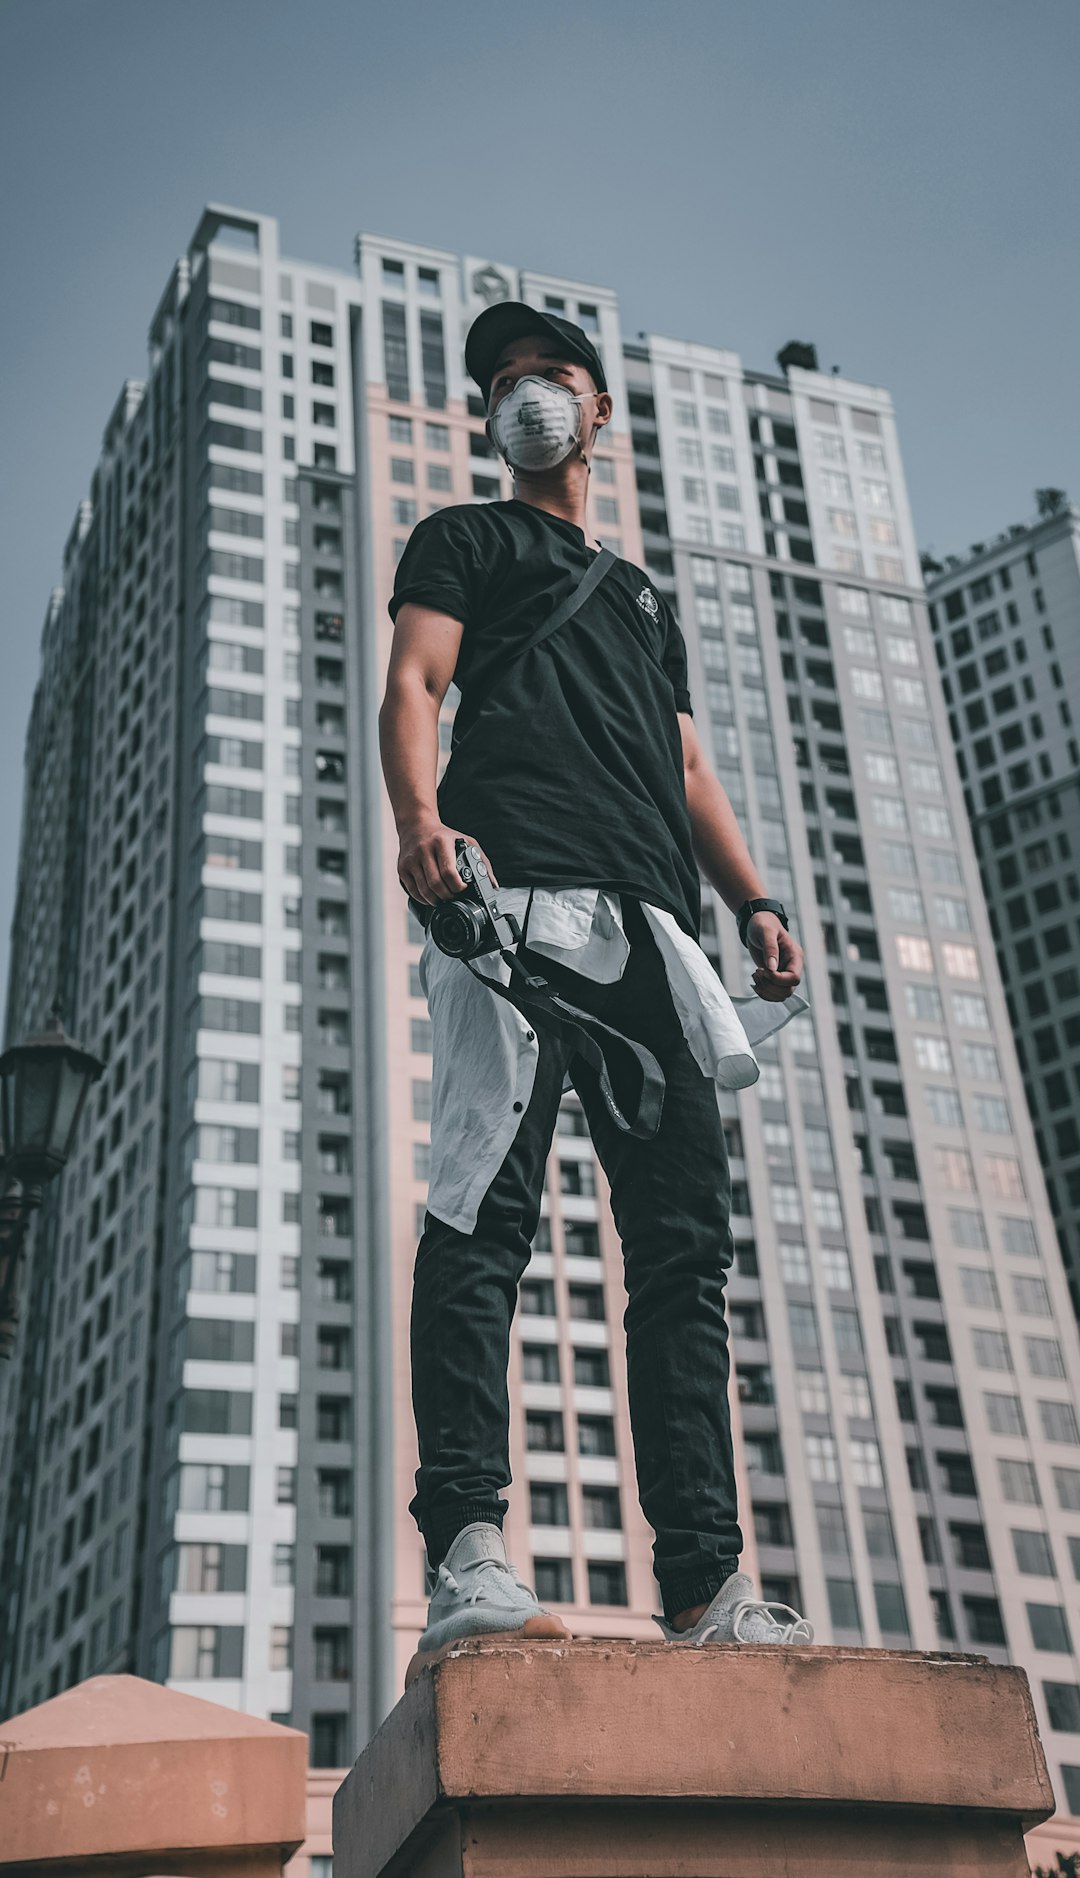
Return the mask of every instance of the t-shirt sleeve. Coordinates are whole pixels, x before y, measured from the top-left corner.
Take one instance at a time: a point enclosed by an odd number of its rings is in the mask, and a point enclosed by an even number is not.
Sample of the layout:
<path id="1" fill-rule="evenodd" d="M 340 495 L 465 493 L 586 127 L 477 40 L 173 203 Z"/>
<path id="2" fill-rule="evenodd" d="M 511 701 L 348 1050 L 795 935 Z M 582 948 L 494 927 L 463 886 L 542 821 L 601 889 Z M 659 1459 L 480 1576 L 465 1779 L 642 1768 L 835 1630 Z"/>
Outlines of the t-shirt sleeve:
<path id="1" fill-rule="evenodd" d="M 672 685 L 675 697 L 676 710 L 681 713 L 693 715 L 688 683 L 688 672 L 686 648 L 682 633 L 674 614 L 669 606 L 661 599 L 662 617 L 665 628 L 665 636 L 662 654 L 662 666 Z"/>
<path id="2" fill-rule="evenodd" d="M 394 591 L 387 610 L 395 621 L 400 608 L 408 602 L 425 605 L 447 614 L 467 627 L 490 573 L 481 562 L 476 541 L 452 513 L 442 511 L 416 524 L 397 566 Z"/>

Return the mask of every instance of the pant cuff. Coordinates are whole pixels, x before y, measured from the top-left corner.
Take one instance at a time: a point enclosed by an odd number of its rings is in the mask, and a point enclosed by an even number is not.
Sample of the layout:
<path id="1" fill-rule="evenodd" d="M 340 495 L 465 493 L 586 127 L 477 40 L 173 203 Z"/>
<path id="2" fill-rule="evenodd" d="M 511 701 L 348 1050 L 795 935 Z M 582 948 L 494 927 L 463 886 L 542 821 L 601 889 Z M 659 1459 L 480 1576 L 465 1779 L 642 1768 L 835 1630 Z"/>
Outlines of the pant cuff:
<path id="1" fill-rule="evenodd" d="M 423 1529 L 429 1563 L 434 1571 L 446 1554 L 457 1535 L 469 1525 L 479 1521 L 493 1524 L 502 1529 L 506 1502 L 477 1502 L 461 1504 L 454 1512 L 425 1522 Z"/>
<path id="2" fill-rule="evenodd" d="M 670 1622 L 674 1616 L 698 1603 L 710 1602 L 728 1578 L 738 1570 L 738 1557 L 717 1561 L 714 1567 L 693 1574 L 686 1572 L 660 1581 L 665 1619 Z"/>

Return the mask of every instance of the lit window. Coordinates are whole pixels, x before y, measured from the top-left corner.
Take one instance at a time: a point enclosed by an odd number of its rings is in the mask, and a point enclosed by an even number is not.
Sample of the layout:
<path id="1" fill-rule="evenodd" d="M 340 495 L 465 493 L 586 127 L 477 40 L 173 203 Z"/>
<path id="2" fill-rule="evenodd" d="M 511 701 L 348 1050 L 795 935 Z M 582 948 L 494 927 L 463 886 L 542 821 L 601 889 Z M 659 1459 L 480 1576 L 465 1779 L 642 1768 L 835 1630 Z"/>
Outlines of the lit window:
<path id="1" fill-rule="evenodd" d="M 916 1034 L 913 1039 L 913 1047 L 917 1065 L 922 1069 L 931 1073 L 952 1074 L 953 1067 L 951 1053 L 948 1042 L 942 1038 L 926 1034 Z"/>
<path id="2" fill-rule="evenodd" d="M 809 1266 L 805 1246 L 790 1242 L 780 1242 L 780 1260 L 782 1273 L 787 1284 L 792 1285 L 804 1285 L 810 1282 Z"/>
<path id="3" fill-rule="evenodd" d="M 882 1487 L 883 1481 L 879 1449 L 875 1441 L 863 1439 L 851 1439 L 848 1444 L 852 1475 L 855 1484 L 865 1487 Z"/>
<path id="4" fill-rule="evenodd" d="M 843 1226 L 843 1217 L 838 1193 L 833 1190 L 824 1190 L 813 1188 L 812 1193 L 814 1215 L 818 1225 L 823 1228 L 833 1230 L 841 1230 Z"/>
<path id="5" fill-rule="evenodd" d="M 971 1158 L 966 1150 L 939 1146 L 934 1149 L 936 1170 L 940 1181 L 945 1187 L 958 1192 L 973 1192 L 975 1184 Z"/>
<path id="6" fill-rule="evenodd" d="M 900 781 L 899 766 L 896 758 L 875 752 L 869 752 L 864 755 L 865 768 L 868 779 L 872 782 L 886 786 L 899 787 Z"/>
<path id="7" fill-rule="evenodd" d="M 907 635 L 887 633 L 885 637 L 886 656 L 891 663 L 917 667 L 919 663 L 918 646 L 914 638 Z"/>
<path id="8" fill-rule="evenodd" d="M 944 970 L 949 977 L 979 981 L 980 975 L 978 956 L 975 947 L 947 942 L 942 945 L 942 957 Z"/>
<path id="9" fill-rule="evenodd" d="M 923 972 L 931 972 L 933 968 L 933 956 L 930 942 L 924 938 L 906 934 L 898 934 L 896 940 L 898 958 L 902 968 Z"/>
<path id="10" fill-rule="evenodd" d="M 884 702 L 885 695 L 883 678 L 879 672 L 859 667 L 853 667 L 850 674 L 852 690 L 856 697 L 879 703 Z"/>
<path id="11" fill-rule="evenodd" d="M 850 1291 L 852 1287 L 851 1272 L 847 1253 L 841 1248 L 823 1248 L 821 1255 L 821 1265 L 826 1284 L 829 1289 Z M 818 1221 L 823 1224 L 827 1222 Z"/>

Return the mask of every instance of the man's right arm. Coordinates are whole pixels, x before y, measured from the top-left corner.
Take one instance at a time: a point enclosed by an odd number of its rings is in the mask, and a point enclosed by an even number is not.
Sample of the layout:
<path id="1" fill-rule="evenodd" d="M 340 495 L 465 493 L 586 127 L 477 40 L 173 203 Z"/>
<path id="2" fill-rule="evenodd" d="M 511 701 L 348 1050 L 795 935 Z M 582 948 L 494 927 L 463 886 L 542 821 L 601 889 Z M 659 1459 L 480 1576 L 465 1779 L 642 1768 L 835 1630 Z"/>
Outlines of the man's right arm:
<path id="1" fill-rule="evenodd" d="M 430 905 L 461 892 L 464 886 L 455 862 L 455 841 L 463 832 L 449 828 L 440 819 L 436 796 L 439 747 L 438 713 L 455 671 L 463 630 L 461 622 L 429 606 L 406 602 L 397 613 L 384 699 L 379 714 L 380 747 L 383 771 L 399 837 L 398 877 L 406 892 L 417 902 Z"/>

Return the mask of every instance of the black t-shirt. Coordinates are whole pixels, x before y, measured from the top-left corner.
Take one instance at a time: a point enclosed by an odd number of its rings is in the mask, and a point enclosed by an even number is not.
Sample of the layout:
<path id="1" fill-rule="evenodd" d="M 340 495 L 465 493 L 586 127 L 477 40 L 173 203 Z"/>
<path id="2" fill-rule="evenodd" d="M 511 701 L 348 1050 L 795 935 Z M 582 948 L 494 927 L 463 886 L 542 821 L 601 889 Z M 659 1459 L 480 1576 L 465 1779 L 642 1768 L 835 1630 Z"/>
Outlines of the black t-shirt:
<path id="1" fill-rule="evenodd" d="M 407 601 L 430 606 L 462 622 L 464 632 L 454 677 L 461 694 L 453 750 L 437 794 L 442 820 L 480 842 L 500 882 L 552 888 L 595 886 L 625 893 L 668 910 L 692 937 L 699 936 L 700 884 L 692 849 L 677 712 L 690 713 L 685 646 L 677 622 L 642 570 L 619 558 L 571 620 L 496 676 L 493 670 L 554 611 L 595 557 L 579 527 L 530 504 L 514 501 L 447 507 L 417 525 L 399 562 L 390 617 Z"/>

